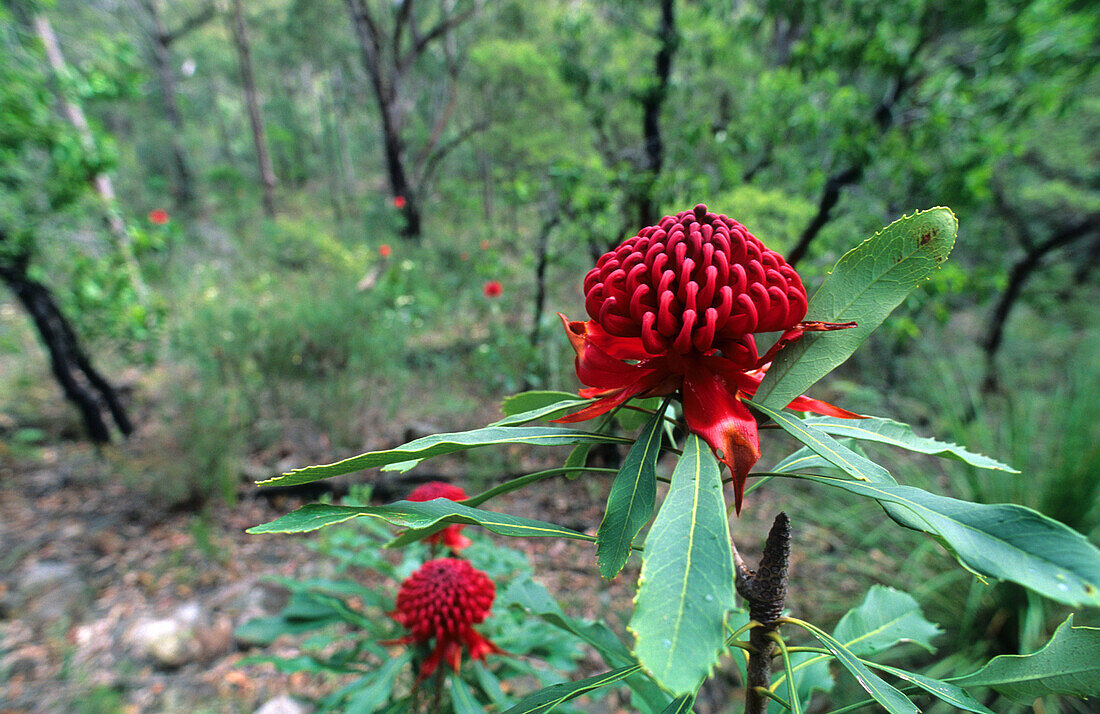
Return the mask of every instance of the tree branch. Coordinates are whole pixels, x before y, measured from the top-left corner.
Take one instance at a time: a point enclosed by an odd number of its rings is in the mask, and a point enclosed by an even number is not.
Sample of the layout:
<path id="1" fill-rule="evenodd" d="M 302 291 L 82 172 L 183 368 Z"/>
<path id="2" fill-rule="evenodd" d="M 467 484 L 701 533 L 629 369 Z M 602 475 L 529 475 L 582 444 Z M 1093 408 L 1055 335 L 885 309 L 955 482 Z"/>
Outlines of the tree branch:
<path id="1" fill-rule="evenodd" d="M 197 29 L 211 20 L 217 15 L 217 8 L 212 4 L 206 6 L 200 12 L 184 21 L 178 28 L 173 31 L 167 31 L 158 38 L 164 45 L 169 46 L 178 39 Z M 147 7 L 150 0 L 147 0 Z"/>

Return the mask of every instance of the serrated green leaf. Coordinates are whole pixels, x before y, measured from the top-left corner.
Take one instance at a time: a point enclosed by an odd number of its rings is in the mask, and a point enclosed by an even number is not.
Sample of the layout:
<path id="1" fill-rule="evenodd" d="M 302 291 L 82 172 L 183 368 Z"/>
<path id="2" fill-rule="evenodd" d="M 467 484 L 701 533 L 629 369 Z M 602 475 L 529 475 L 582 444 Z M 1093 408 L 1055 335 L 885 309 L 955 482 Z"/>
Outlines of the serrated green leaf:
<path id="1" fill-rule="evenodd" d="M 574 395 L 567 395 L 566 398 L 560 398 L 556 401 L 548 404 L 542 404 L 522 412 L 514 413 L 508 413 L 503 419 L 488 425 L 492 427 L 503 426 L 518 426 L 532 421 L 553 419 L 563 415 L 567 412 L 577 410 L 590 401 L 578 397 Z M 547 394 L 565 394 L 563 393 L 543 393 Z"/>
<path id="2" fill-rule="evenodd" d="M 640 669 L 640 665 L 632 665 L 572 682 L 567 682 L 555 685 L 538 691 L 526 697 L 516 705 L 506 711 L 505 714 L 541 714 L 551 711 L 559 705 L 564 702 L 620 680 Z"/>
<path id="3" fill-rule="evenodd" d="M 860 604 L 846 613 L 838 623 L 833 633 L 837 640 L 844 643 L 857 656 L 868 657 L 888 649 L 902 642 L 911 642 L 931 652 L 935 651 L 930 640 L 943 632 L 937 625 L 925 619 L 916 600 L 909 594 L 884 586 L 874 585 L 868 591 Z"/>
<path id="4" fill-rule="evenodd" d="M 880 501 L 885 507 L 898 506 L 911 517 L 912 527 L 931 534 L 953 553 L 962 565 L 978 575 L 1017 583 L 1051 599 L 1071 605 L 1100 606 L 1100 550 L 1078 532 L 1031 509 L 1013 504 L 977 504 L 937 495 L 909 486 L 870 483 L 803 474 L 788 475 L 836 487 Z"/>
<path id="5" fill-rule="evenodd" d="M 631 448 L 612 484 L 609 494 L 605 514 L 597 533 L 597 559 L 602 577 L 610 579 L 620 572 L 628 560 L 635 537 L 652 517 L 656 499 L 656 468 L 663 436 L 663 416 L 668 403 L 666 399 L 644 428 Z"/>
<path id="6" fill-rule="evenodd" d="M 478 525 L 500 535 L 519 537 L 562 537 L 594 542 L 594 537 L 549 523 L 473 508 L 441 498 L 425 502 L 402 501 L 382 506 L 347 506 L 331 504 L 308 504 L 269 523 L 250 528 L 246 532 L 252 534 L 275 533 L 299 533 L 311 531 L 362 516 L 379 518 L 399 527 L 422 529 L 431 527 L 439 523 L 458 523 Z"/>
<path id="7" fill-rule="evenodd" d="M 947 258 L 954 244 L 958 223 L 953 213 L 947 208 L 938 207 L 899 219 L 842 256 L 828 277 L 810 301 L 805 319 L 809 321 L 842 322 L 856 321 L 857 327 L 838 331 L 808 333 L 797 342 L 780 351 L 756 393 L 754 400 L 774 409 L 781 409 L 848 358 L 869 335 L 913 290 L 924 282 Z"/>
<path id="8" fill-rule="evenodd" d="M 390 450 L 369 452 L 334 463 L 296 469 L 273 478 L 257 482 L 258 485 L 293 486 L 371 468 L 402 463 L 417 462 L 437 456 L 485 446 L 505 444 L 521 444 L 545 446 L 556 446 L 586 443 L 630 443 L 629 439 L 556 427 L 502 427 L 496 426 L 461 432 L 429 435 Z"/>
<path id="9" fill-rule="evenodd" d="M 855 655 L 846 647 L 834 638 L 818 628 L 803 622 L 798 622 L 802 626 L 824 645 L 836 659 L 876 701 L 892 714 L 919 714 L 919 709 L 901 692 L 887 683 L 876 675 Z"/>
<path id="10" fill-rule="evenodd" d="M 503 400 L 501 407 L 502 413 L 509 417 L 539 409 L 561 402 L 571 400 L 585 402 L 577 394 L 562 391 L 540 390 L 532 390 L 509 396 Z"/>
<path id="11" fill-rule="evenodd" d="M 454 714 L 484 714 L 484 708 L 477 701 L 468 687 L 457 673 L 453 673 L 450 678 L 450 689 L 452 704 L 454 710 Z"/>
<path id="12" fill-rule="evenodd" d="M 991 710 L 961 688 L 952 684 L 890 666 L 869 662 L 864 662 L 870 667 L 887 672 L 904 680 L 922 689 L 943 701 L 952 705 L 961 710 L 983 714 L 995 714 Z"/>
<path id="13" fill-rule="evenodd" d="M 661 685 L 676 695 L 694 692 L 711 671 L 724 645 L 724 621 L 735 600 L 732 550 L 718 464 L 709 447 L 696 435 L 690 434 L 672 477 L 669 491 L 646 538 L 645 551 L 634 612 L 628 627 L 636 637 L 635 654 L 647 672 Z"/>
<path id="14" fill-rule="evenodd" d="M 753 401 L 746 401 L 749 405 L 770 417 L 785 431 L 830 463 L 853 477 L 862 481 L 893 484 L 896 482 L 886 469 L 841 444 L 805 420 L 794 418 L 780 411 Z"/>
<path id="15" fill-rule="evenodd" d="M 1072 615 L 1056 629 L 1050 641 L 1039 650 L 1029 655 L 1002 655 L 994 658 L 977 672 L 961 677 L 950 679 L 951 683 L 965 687 L 991 687 L 1007 697 L 1022 703 L 1032 703 L 1036 698 L 1052 695 L 1068 695 L 1082 697 L 1100 696 L 1100 628 L 1074 626 Z"/>
<path id="16" fill-rule="evenodd" d="M 886 418 L 874 417 L 857 420 L 818 416 L 806 418 L 803 422 L 831 435 L 878 442 L 915 452 L 955 459 L 979 468 L 1020 473 L 1010 466 L 983 455 L 971 452 L 956 444 L 939 441 L 935 439 L 917 436 L 909 425 Z"/>

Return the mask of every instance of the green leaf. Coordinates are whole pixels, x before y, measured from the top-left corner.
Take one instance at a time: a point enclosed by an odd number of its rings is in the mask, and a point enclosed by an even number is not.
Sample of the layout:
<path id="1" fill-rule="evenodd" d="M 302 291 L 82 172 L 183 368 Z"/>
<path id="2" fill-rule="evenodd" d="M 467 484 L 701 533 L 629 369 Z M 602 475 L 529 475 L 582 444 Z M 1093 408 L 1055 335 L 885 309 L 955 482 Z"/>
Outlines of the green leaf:
<path id="1" fill-rule="evenodd" d="M 805 319 L 809 321 L 842 322 L 856 321 L 857 327 L 831 332 L 811 332 L 779 352 L 754 397 L 755 401 L 775 409 L 781 409 L 848 358 L 869 335 L 911 292 L 925 281 L 946 259 L 954 244 L 958 223 L 950 209 L 939 207 L 900 218 L 842 256 L 829 276 L 810 301 Z"/>
<path id="2" fill-rule="evenodd" d="M 780 461 L 770 470 L 775 473 L 797 473 L 812 469 L 817 470 L 826 470 L 835 472 L 837 467 L 817 454 L 807 447 L 803 446 Z"/>
<path id="3" fill-rule="evenodd" d="M 592 446 L 591 442 L 578 445 L 572 449 L 563 466 L 568 468 L 579 467 L 583 467 L 587 465 L 588 456 Z M 572 480 L 580 476 L 582 472 L 574 472 L 567 476 L 567 479 Z"/>
<path id="4" fill-rule="evenodd" d="M 249 534 L 307 532 L 362 516 L 379 518 L 399 527 L 419 529 L 429 528 L 440 523 L 460 523 L 478 525 L 500 535 L 520 537 L 563 537 L 594 542 L 594 537 L 545 522 L 472 508 L 443 498 L 425 502 L 402 501 L 382 506 L 349 506 L 330 504 L 308 504 L 271 522 L 248 529 Z"/>
<path id="5" fill-rule="evenodd" d="M 1015 582 L 1054 600 L 1071 605 L 1100 606 L 1100 550 L 1078 532 L 1031 509 L 1013 504 L 977 504 L 937 495 L 913 487 L 884 484 L 874 484 L 820 476 L 790 475 L 836 487 L 877 500 L 885 507 L 898 506 L 912 518 L 905 524 L 935 536 L 968 569 L 980 576 Z"/>
<path id="6" fill-rule="evenodd" d="M 629 439 L 556 427 L 502 427 L 496 426 L 461 432 L 429 435 L 390 450 L 369 452 L 331 464 L 312 466 L 294 470 L 264 481 L 257 482 L 258 485 L 292 486 L 375 467 L 420 461 L 433 457 L 485 446 L 513 443 L 546 446 L 556 446 L 586 443 L 630 443 Z"/>
<path id="7" fill-rule="evenodd" d="M 501 411 L 508 417 L 516 416 L 526 412 L 541 409 L 565 401 L 578 401 L 583 402 L 588 401 L 580 398 L 576 393 L 560 391 L 538 390 L 532 390 L 513 395 L 504 399 L 501 406 Z"/>
<path id="8" fill-rule="evenodd" d="M 803 420 L 792 417 L 782 412 L 752 401 L 746 401 L 749 405 L 770 417 L 784 430 L 827 461 L 851 476 L 862 481 L 892 484 L 897 483 L 886 469 L 852 450 L 842 445 L 819 429 Z"/>
<path id="9" fill-rule="evenodd" d="M 979 468 L 1019 473 L 1019 471 L 1006 464 L 980 454 L 973 453 L 958 445 L 915 435 L 910 426 L 887 418 L 874 417 L 858 420 L 819 416 L 806 418 L 803 423 L 812 425 L 818 429 L 831 435 L 871 441 L 887 444 L 911 451 L 955 459 Z"/>
<path id="10" fill-rule="evenodd" d="M 638 663 L 630 651 L 607 626 L 599 622 L 578 621 L 565 615 L 544 586 L 528 578 L 516 580 L 499 596 L 499 602 L 518 606 L 547 623 L 571 634 L 592 646 L 610 667 L 619 667 Z M 660 711 L 668 701 L 668 697 L 644 673 L 638 672 L 626 678 L 626 683 L 652 711 Z"/>
<path id="11" fill-rule="evenodd" d="M 675 699 L 663 710 L 661 714 L 690 714 L 695 700 L 695 693 L 681 695 Z"/>
<path id="12" fill-rule="evenodd" d="M 890 666 L 869 662 L 864 662 L 870 667 L 887 672 L 916 686 L 963 711 L 974 712 L 978 714 L 995 714 L 991 710 L 961 688 L 952 684 Z"/>
<path id="13" fill-rule="evenodd" d="M 796 652 L 791 654 L 791 660 L 796 676 L 796 685 L 795 690 L 800 701 L 806 704 L 811 703 L 813 695 L 816 691 L 829 692 L 834 688 L 835 682 L 829 667 L 829 657 L 806 652 Z M 776 689 L 776 693 L 786 701 L 790 701 L 789 679 L 782 679 Z M 769 712 L 785 712 L 789 710 L 773 700 L 769 704 Z"/>
<path id="14" fill-rule="evenodd" d="M 868 669 L 866 665 L 844 645 L 820 629 L 807 623 L 798 620 L 797 624 L 803 627 L 822 643 L 833 655 L 836 659 L 876 701 L 893 714 L 919 714 L 919 709 L 901 692 L 884 681 Z"/>
<path id="15" fill-rule="evenodd" d="M 918 603 L 911 595 L 886 586 L 874 585 L 868 591 L 860 605 L 848 611 L 841 619 L 832 634 L 857 656 L 868 657 L 888 649 L 902 642 L 911 642 L 931 652 L 936 651 L 929 640 L 943 632 L 938 626 L 923 617 Z"/>
<path id="16" fill-rule="evenodd" d="M 559 705 L 564 702 L 620 680 L 640 669 L 639 665 L 631 665 L 573 682 L 567 682 L 555 685 L 538 691 L 526 697 L 516 705 L 506 711 L 505 714 L 540 714 L 551 711 Z"/>
<path id="17" fill-rule="evenodd" d="M 482 661 L 475 659 L 472 662 L 473 671 L 482 691 L 486 693 L 498 710 L 502 710 L 511 705 L 512 701 L 502 690 L 500 681 L 497 676 L 486 667 Z"/>
<path id="18" fill-rule="evenodd" d="M 562 416 L 569 411 L 577 409 L 591 401 L 579 398 L 575 395 L 566 395 L 566 398 L 561 398 L 549 404 L 543 404 L 522 412 L 512 413 L 507 413 L 507 400 L 505 404 L 506 417 L 488 426 L 494 427 L 499 426 L 515 426 L 534 421 L 555 418 Z M 566 394 L 545 392 L 540 394 Z"/>
<path id="19" fill-rule="evenodd" d="M 450 691 L 454 714 L 484 714 L 484 707 L 478 703 L 469 688 L 462 680 L 458 673 L 453 673 L 450 678 Z"/>
<path id="20" fill-rule="evenodd" d="M 723 622 L 735 599 L 732 550 L 718 464 L 709 447 L 696 435 L 690 434 L 672 477 L 669 491 L 646 538 L 644 558 L 633 615 L 628 627 L 636 637 L 635 655 L 648 673 L 660 684 L 675 695 L 694 692 L 711 671 L 724 645 Z"/>
<path id="21" fill-rule="evenodd" d="M 663 416 L 668 403 L 667 398 L 645 427 L 630 450 L 612 484 L 604 517 L 597 532 L 597 557 L 601 575 L 605 578 L 611 579 L 620 572 L 628 560 L 635 537 L 652 517 L 656 499 L 656 468 L 663 436 Z"/>
<path id="22" fill-rule="evenodd" d="M 407 650 L 399 655 L 385 661 L 379 669 L 371 676 L 368 684 L 348 698 L 344 714 L 370 714 L 374 712 L 391 698 L 396 679 L 400 671 L 411 659 L 411 653 Z"/>
<path id="23" fill-rule="evenodd" d="M 1003 655 L 996 657 L 976 672 L 959 678 L 953 678 L 951 682 L 968 688 L 978 686 L 993 688 L 1010 699 L 1023 703 L 1030 703 L 1037 698 L 1049 695 L 1070 695 L 1079 697 L 1100 696 L 1100 628 L 1074 626 L 1072 615 L 1058 627 L 1050 641 L 1040 650 L 1028 655 Z"/>

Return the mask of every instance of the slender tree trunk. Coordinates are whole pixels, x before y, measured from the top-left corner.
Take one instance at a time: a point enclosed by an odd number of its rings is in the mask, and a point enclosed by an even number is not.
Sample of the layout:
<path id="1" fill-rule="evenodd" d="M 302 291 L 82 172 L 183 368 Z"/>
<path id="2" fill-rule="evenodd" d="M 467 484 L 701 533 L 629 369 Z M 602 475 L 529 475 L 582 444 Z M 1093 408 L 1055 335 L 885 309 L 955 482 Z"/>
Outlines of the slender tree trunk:
<path id="1" fill-rule="evenodd" d="M 233 36 L 237 51 L 242 85 L 249 116 L 263 192 L 263 205 L 265 214 L 273 218 L 275 214 L 274 190 L 277 182 L 267 145 L 267 140 L 254 79 L 251 51 L 243 14 L 242 0 L 233 0 L 232 6 L 233 14 L 231 23 Z"/>
<path id="2" fill-rule="evenodd" d="M 177 206 L 188 207 L 194 202 L 194 181 L 183 144 L 184 128 L 169 46 L 172 38 L 164 24 L 156 0 L 144 0 L 144 4 L 152 22 L 153 30 L 151 41 L 153 61 L 163 101 L 163 110 L 172 130 L 169 141 L 174 171 L 174 195 Z"/>
<path id="3" fill-rule="evenodd" d="M 98 444 L 110 441 L 110 430 L 104 417 L 104 411 L 108 411 L 124 436 L 130 435 L 134 429 L 115 390 L 95 368 L 81 346 L 70 324 L 58 307 L 48 288 L 27 276 L 25 262 L 0 263 L 0 278 L 13 292 L 34 323 L 41 339 L 49 354 L 52 370 L 65 395 L 78 409 L 89 437 Z"/>
<path id="4" fill-rule="evenodd" d="M 58 93 L 65 115 L 80 134 L 85 150 L 93 153 L 97 149 L 94 137 L 81 107 L 67 92 L 63 83 L 68 71 L 61 49 L 48 18 L 39 12 L 34 18 L 34 27 L 44 46 L 49 63 L 59 81 Z M 126 265 L 129 279 L 139 298 L 144 302 L 149 295 L 133 252 L 132 243 L 120 210 L 110 176 L 100 172 L 94 178 L 93 183 L 103 202 L 106 221 Z"/>
<path id="5" fill-rule="evenodd" d="M 1090 234 L 1100 231 L 1100 214 L 1094 214 L 1079 222 L 1062 228 L 1043 241 L 1031 247 L 1013 266 L 1009 273 L 1007 286 L 993 309 L 982 345 L 985 356 L 985 374 L 983 382 L 983 392 L 995 391 L 999 385 L 996 373 L 996 357 L 1003 342 L 1005 328 L 1010 313 L 1022 295 L 1024 286 L 1033 274 L 1040 268 L 1045 257 L 1052 252 Z"/>
<path id="6" fill-rule="evenodd" d="M 643 112 L 643 139 L 644 155 L 643 168 L 645 179 L 641 192 L 637 198 L 638 228 L 655 224 L 657 219 L 653 190 L 662 168 L 664 159 L 664 146 L 660 128 L 660 115 L 667 97 L 673 57 L 679 44 L 679 38 L 675 23 L 675 0 L 661 0 L 661 18 L 657 34 L 660 39 L 660 47 L 654 59 L 654 71 L 655 83 L 643 96 L 641 101 Z"/>
<path id="7" fill-rule="evenodd" d="M 831 218 L 831 212 L 839 200 L 842 188 L 856 182 L 861 178 L 863 171 L 863 165 L 854 165 L 828 177 L 819 202 L 818 211 L 804 230 L 798 242 L 785 259 L 792 268 L 806 255 L 810 245 L 821 230 Z"/>

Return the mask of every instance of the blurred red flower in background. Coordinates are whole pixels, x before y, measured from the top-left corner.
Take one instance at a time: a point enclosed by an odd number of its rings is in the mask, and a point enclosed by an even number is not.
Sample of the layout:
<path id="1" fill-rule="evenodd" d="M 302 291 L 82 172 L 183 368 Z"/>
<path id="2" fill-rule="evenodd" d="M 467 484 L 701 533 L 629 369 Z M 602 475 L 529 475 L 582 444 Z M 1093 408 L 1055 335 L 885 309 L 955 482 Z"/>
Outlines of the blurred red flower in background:
<path id="1" fill-rule="evenodd" d="M 483 287 L 484 295 L 489 298 L 494 298 L 499 297 L 502 293 L 503 288 L 501 282 L 494 280 L 486 282 Z"/>
<path id="2" fill-rule="evenodd" d="M 392 203 L 395 208 L 399 210 L 404 208 L 407 204 L 406 198 L 402 195 L 398 195 L 393 198 Z"/>
<path id="3" fill-rule="evenodd" d="M 169 221 L 169 215 L 164 209 L 153 209 L 148 214 L 149 221 L 155 225 L 166 225 Z"/>
<path id="4" fill-rule="evenodd" d="M 473 625 L 480 623 L 490 614 L 495 595 L 495 584 L 485 573 L 473 567 L 468 561 L 455 558 L 444 558 L 426 562 L 400 585 L 395 611 L 389 614 L 401 625 L 411 631 L 409 635 L 382 644 L 421 644 L 436 639 L 434 648 L 422 664 L 417 681 L 421 682 L 435 671 L 441 661 L 446 661 L 457 672 L 460 668 L 463 645 L 472 658 L 482 660 L 489 654 L 502 652 L 493 643 L 473 629 Z"/>
<path id="5" fill-rule="evenodd" d="M 807 332 L 840 329 L 856 325 L 802 321 L 807 311 L 807 294 L 796 271 L 733 219 L 709 212 L 701 203 L 692 210 L 665 217 L 602 256 L 583 281 L 589 322 L 571 322 L 561 316 L 576 355 L 575 366 L 579 380 L 589 387 L 579 394 L 598 401 L 556 422 L 577 422 L 603 414 L 633 398 L 680 393 L 687 428 L 704 439 L 731 471 L 739 513 L 747 474 L 760 456 L 757 422 L 741 399 L 754 395 L 775 353 Z M 817 400 L 799 396 L 788 407 L 838 417 L 861 418 L 856 414 Z M 782 331 L 781 337 L 762 358 L 758 355 L 753 333 Z"/>
<path id="6" fill-rule="evenodd" d="M 442 498 L 454 501 L 460 501 L 466 499 L 467 495 L 462 488 L 442 481 L 431 481 L 423 484 L 415 489 L 405 499 L 409 501 L 424 502 L 438 498 Z M 439 532 L 424 539 L 428 544 L 441 543 L 455 551 L 469 546 L 471 541 L 460 533 L 466 524 L 451 524 Z"/>
<path id="7" fill-rule="evenodd" d="M 383 258 L 389 257 L 392 251 L 391 247 L 387 244 L 382 244 L 378 249 L 379 255 Z"/>

